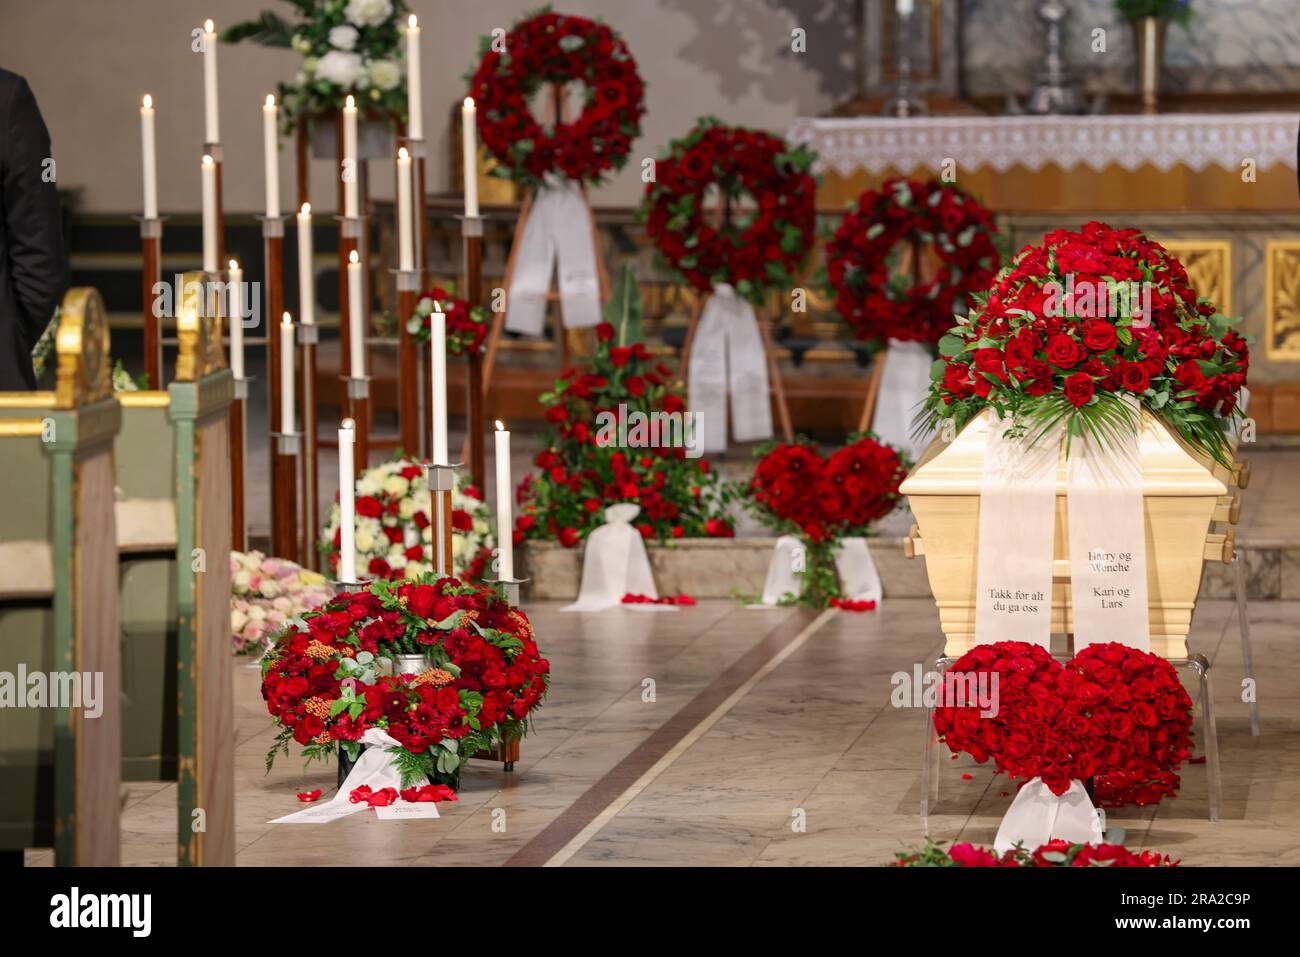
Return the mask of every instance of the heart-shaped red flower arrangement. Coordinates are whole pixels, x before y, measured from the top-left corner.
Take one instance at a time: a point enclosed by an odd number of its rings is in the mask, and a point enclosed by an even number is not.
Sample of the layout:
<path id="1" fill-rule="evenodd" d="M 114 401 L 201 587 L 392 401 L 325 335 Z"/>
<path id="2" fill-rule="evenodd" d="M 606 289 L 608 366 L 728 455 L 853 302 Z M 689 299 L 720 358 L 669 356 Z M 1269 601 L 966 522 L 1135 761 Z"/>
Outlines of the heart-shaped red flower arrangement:
<path id="1" fill-rule="evenodd" d="M 893 511 L 900 498 L 898 488 L 907 474 L 906 463 L 896 450 L 867 434 L 825 457 L 817 446 L 806 438 L 762 449 L 748 491 L 761 520 L 779 532 L 800 534 L 814 544 L 842 535 L 863 534 L 868 525 Z"/>
<path id="2" fill-rule="evenodd" d="M 1179 785 L 1178 767 L 1191 753 L 1192 702 L 1168 660 L 1118 643 L 1089 645 L 1063 665 L 1040 646 L 1021 642 L 1002 642 L 974 647 L 950 668 L 954 690 L 961 675 L 997 674 L 996 716 L 984 717 L 973 696 L 967 694 L 960 707 L 948 693 L 935 712 L 936 732 L 954 753 L 966 752 L 982 763 L 992 756 L 999 771 L 1027 780 L 1039 776 L 1056 795 L 1064 794 L 1073 779 L 1094 779 L 1094 799 L 1101 805 L 1149 805 L 1176 793 Z"/>

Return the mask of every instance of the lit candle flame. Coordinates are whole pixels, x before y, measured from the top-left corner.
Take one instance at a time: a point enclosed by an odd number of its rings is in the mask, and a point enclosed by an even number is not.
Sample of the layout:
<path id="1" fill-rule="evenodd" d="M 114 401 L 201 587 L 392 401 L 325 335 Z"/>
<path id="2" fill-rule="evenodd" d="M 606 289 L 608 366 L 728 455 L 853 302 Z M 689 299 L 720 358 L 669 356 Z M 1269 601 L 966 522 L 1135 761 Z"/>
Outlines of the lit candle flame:
<path id="1" fill-rule="evenodd" d="M 435 311 L 440 314 L 442 313 L 441 307 L 439 301 L 436 299 L 434 299 L 433 303 Z"/>
<path id="2" fill-rule="evenodd" d="M 357 250 L 351 250 L 349 258 L 350 263 L 355 264 L 359 263 L 359 258 Z"/>
<path id="3" fill-rule="evenodd" d="M 351 418 L 345 418 L 342 422 L 340 427 L 344 430 L 351 430 L 355 429 L 355 421 Z"/>
<path id="4" fill-rule="evenodd" d="M 409 155 L 408 150 L 404 147 L 400 147 L 398 152 L 398 156 L 399 160 L 405 160 L 409 159 Z"/>
<path id="5" fill-rule="evenodd" d="M 207 155 L 205 154 L 202 159 L 202 165 L 206 167 L 214 165 L 214 161 L 211 155 Z"/>
<path id="6" fill-rule="evenodd" d="M 466 111 L 474 111 L 476 108 L 474 99 L 468 96 L 464 98 L 463 105 L 463 109 Z"/>
<path id="7" fill-rule="evenodd" d="M 236 271 L 239 269 L 239 265 L 237 261 L 232 258 L 229 262 L 229 269 L 232 271 Z"/>
<path id="8" fill-rule="evenodd" d="M 355 110 L 355 101 L 353 95 L 348 95 L 345 100 L 345 110 Z"/>
<path id="9" fill-rule="evenodd" d="M 276 97 L 272 94 L 268 94 L 265 101 L 265 106 L 272 108 L 276 108 Z"/>
<path id="10" fill-rule="evenodd" d="M 501 420 L 495 420 L 496 429 L 499 431 L 505 431 L 504 425 Z"/>
<path id="11" fill-rule="evenodd" d="M 206 33 L 211 34 L 215 32 L 215 28 L 214 21 L 210 19 L 206 19 L 204 23 L 204 29 Z"/>
<path id="12" fill-rule="evenodd" d="M 292 325 L 292 321 L 289 311 L 284 311 L 282 319 L 282 325 L 287 327 Z"/>
<path id="13" fill-rule="evenodd" d="M 311 212 L 311 208 L 310 203 L 303 203 L 300 212 L 301 215 L 306 216 L 310 216 Z"/>
<path id="14" fill-rule="evenodd" d="M 408 19 L 408 27 L 413 30 L 418 29 L 418 20 L 416 15 L 413 12 Z"/>
<path id="15" fill-rule="evenodd" d="M 145 94 L 142 99 L 142 107 L 147 110 L 153 108 L 153 102 L 151 94 Z"/>

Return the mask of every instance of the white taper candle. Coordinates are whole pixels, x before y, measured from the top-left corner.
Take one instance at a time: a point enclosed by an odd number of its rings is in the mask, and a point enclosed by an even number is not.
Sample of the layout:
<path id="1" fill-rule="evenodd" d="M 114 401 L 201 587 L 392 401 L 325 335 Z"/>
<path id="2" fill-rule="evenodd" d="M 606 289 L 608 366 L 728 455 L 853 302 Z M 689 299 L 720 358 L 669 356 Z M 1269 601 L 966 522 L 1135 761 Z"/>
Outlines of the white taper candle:
<path id="1" fill-rule="evenodd" d="M 358 112 L 353 95 L 346 96 L 343 112 L 343 163 L 341 174 L 344 184 L 344 217 L 355 219 L 358 215 L 358 186 L 359 176 L 357 138 L 358 134 Z"/>
<path id="2" fill-rule="evenodd" d="M 208 273 L 214 273 L 218 271 L 217 248 L 216 198 L 216 168 L 212 156 L 205 155 L 201 162 L 202 212 L 202 260 L 203 270 Z"/>
<path id="3" fill-rule="evenodd" d="M 476 107 L 473 98 L 465 97 L 462 107 L 462 131 L 464 198 L 465 202 L 464 213 L 467 218 L 478 217 L 479 211 L 477 187 Z"/>
<path id="4" fill-rule="evenodd" d="M 497 579 L 509 580 L 514 578 L 513 563 L 513 531 L 512 508 L 513 490 L 510 455 L 510 432 L 505 430 L 502 421 L 496 420 L 495 457 L 497 517 L 498 567 Z"/>
<path id="5" fill-rule="evenodd" d="M 340 559 L 338 569 L 338 580 L 342 582 L 356 582 L 355 513 L 355 473 L 354 460 L 355 422 L 349 418 L 343 420 L 338 431 L 338 449 L 340 524 Z"/>
<path id="6" fill-rule="evenodd" d="M 205 143 L 216 144 L 220 142 L 218 113 L 217 54 L 218 39 L 213 21 L 209 19 L 205 21 L 203 29 L 205 118 Z"/>
<path id="7" fill-rule="evenodd" d="M 227 292 L 227 307 L 226 314 L 229 327 L 230 349 L 230 368 L 235 379 L 243 379 L 245 375 L 244 364 L 242 270 L 236 260 L 229 260 L 229 266 Z"/>
<path id="8" fill-rule="evenodd" d="M 143 160 L 143 219 L 156 219 L 158 214 L 157 205 L 156 141 L 155 132 L 155 111 L 151 95 L 145 94 L 142 100 L 142 105 L 140 110 Z"/>
<path id="9" fill-rule="evenodd" d="M 432 457 L 434 465 L 449 465 L 448 454 L 447 415 L 446 318 L 435 299 L 434 310 L 430 317 L 431 327 L 430 343 L 431 347 L 431 401 L 433 438 Z"/>
<path id="10" fill-rule="evenodd" d="M 420 31 L 416 14 L 411 14 L 408 19 L 406 42 L 408 99 L 408 137 L 412 140 L 422 140 L 422 104 L 420 50 Z"/>
<path id="11" fill-rule="evenodd" d="M 284 312 L 280 332 L 280 417 L 282 434 L 291 434 L 296 431 L 295 412 L 295 354 L 293 325 L 289 312 Z"/>
<path id="12" fill-rule="evenodd" d="M 406 272 L 413 271 L 412 216 L 411 159 L 407 148 L 403 147 L 398 150 L 397 167 L 398 215 L 397 226 L 399 245 L 399 271 Z"/>
<path id="13" fill-rule="evenodd" d="M 264 157 L 265 193 L 266 203 L 265 216 L 269 219 L 279 218 L 280 212 L 278 150 L 278 109 L 274 95 L 268 95 L 263 107 Z"/>
<path id="14" fill-rule="evenodd" d="M 350 376 L 357 378 L 366 376 L 365 360 L 364 315 L 362 306 L 363 298 L 363 272 L 357 250 L 351 250 L 347 269 L 349 310 L 350 360 Z"/>
<path id="15" fill-rule="evenodd" d="M 314 325 L 314 294 L 312 219 L 310 203 L 304 203 L 297 215 L 298 239 L 298 263 L 300 324 L 307 326 Z"/>

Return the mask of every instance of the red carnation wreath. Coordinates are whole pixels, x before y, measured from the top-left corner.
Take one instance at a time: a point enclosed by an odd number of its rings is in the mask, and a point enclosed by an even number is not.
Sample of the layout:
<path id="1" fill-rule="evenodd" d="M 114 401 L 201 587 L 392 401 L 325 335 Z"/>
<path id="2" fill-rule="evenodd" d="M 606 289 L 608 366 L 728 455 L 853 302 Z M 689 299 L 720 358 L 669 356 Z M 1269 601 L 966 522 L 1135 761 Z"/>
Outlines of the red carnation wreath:
<path id="1" fill-rule="evenodd" d="M 607 25 L 585 18 L 546 11 L 517 23 L 505 37 L 505 53 L 495 50 L 492 36 L 480 40 L 480 65 L 470 78 L 470 93 L 477 107 L 477 124 L 484 143 L 507 176 L 534 186 L 550 173 L 583 182 L 598 182 L 605 173 L 623 167 L 633 140 L 639 136 L 645 86 L 624 40 Z M 564 85 L 576 81 L 585 85 L 585 107 L 573 121 L 544 125 L 535 118 L 529 105 L 534 94 L 545 84 Z"/>
<path id="2" fill-rule="evenodd" d="M 879 188 L 862 193 L 855 207 L 848 211 L 826 248 L 827 271 L 838 311 L 859 339 L 937 342 L 952 325 L 954 311 L 967 309 L 969 295 L 987 290 L 996 276 L 1000 258 L 995 238 L 998 234 L 989 210 L 955 186 L 932 180 L 923 182 L 894 177 Z M 912 276 L 890 275 L 889 257 L 898 244 L 914 241 L 931 245 L 941 265 L 931 280 L 914 285 Z"/>
<path id="3" fill-rule="evenodd" d="M 413 314 L 408 320 L 408 330 L 418 342 L 427 343 L 431 335 L 431 319 L 435 302 L 445 316 L 446 348 L 448 355 L 456 356 L 476 352 L 481 348 L 487 334 L 489 311 L 481 306 L 471 307 L 466 300 L 455 297 L 452 292 L 441 287 L 433 287 L 418 300 Z"/>
<path id="4" fill-rule="evenodd" d="M 816 182 L 810 171 L 815 155 L 803 145 L 791 146 L 779 137 L 760 131 L 726 126 L 713 117 L 702 118 L 687 136 L 671 141 L 667 154 L 656 161 L 655 180 L 647 185 L 642 211 L 649 233 L 666 263 L 695 287 L 706 292 L 716 283 L 731 284 L 740 296 L 758 305 L 768 288 L 790 288 L 814 240 Z M 735 202 L 748 195 L 754 208 L 735 207 L 735 215 L 717 225 L 703 208 L 707 189 L 715 183 L 725 200 Z"/>
<path id="5" fill-rule="evenodd" d="M 935 710 L 935 730 L 954 753 L 966 752 L 982 763 L 992 756 L 998 770 L 1022 779 L 1038 777 L 1057 795 L 1065 793 L 1072 780 L 1093 778 L 1096 801 L 1101 805 L 1149 805 L 1176 794 L 1179 784 L 1178 767 L 1191 753 L 1192 702 L 1169 662 L 1150 653 L 1115 643 L 1089 645 L 1063 665 L 1040 646 L 1022 642 L 1002 642 L 977 646 L 957 660 L 948 674 L 997 674 L 997 715 L 983 718 L 979 705 L 971 700 L 961 707 L 948 700 Z"/>
<path id="6" fill-rule="evenodd" d="M 421 776 L 456 789 L 463 766 L 477 751 L 522 738 L 549 688 L 550 664 L 540 653 L 529 619 L 492 590 L 426 574 L 420 581 L 374 582 L 359 591 L 341 594 L 284 631 L 262 661 L 262 696 L 279 731 L 266 759 L 268 771 L 278 753 L 288 754 L 295 742 L 308 762 L 342 753 L 355 762 L 361 751 L 360 737 L 369 729 L 380 728 L 398 742 L 397 759 L 405 788 Z M 400 655 L 424 655 L 424 668 L 419 674 L 392 674 L 390 661 Z"/>

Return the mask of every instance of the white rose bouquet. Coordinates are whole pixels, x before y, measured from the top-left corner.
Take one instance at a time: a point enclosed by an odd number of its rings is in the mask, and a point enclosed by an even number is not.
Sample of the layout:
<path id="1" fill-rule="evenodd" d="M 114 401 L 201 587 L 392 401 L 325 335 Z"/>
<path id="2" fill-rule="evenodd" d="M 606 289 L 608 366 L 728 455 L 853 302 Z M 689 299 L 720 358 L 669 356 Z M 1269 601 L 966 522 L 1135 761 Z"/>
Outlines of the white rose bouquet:
<path id="1" fill-rule="evenodd" d="M 396 458 L 363 472 L 356 484 L 356 568 L 360 576 L 385 579 L 414 579 L 432 570 L 433 513 L 426 471 L 413 459 Z M 483 500 L 482 492 L 463 480 L 452 493 L 453 571 L 462 581 L 481 582 L 490 563 L 494 542 L 490 509 Z M 320 546 L 331 570 L 337 570 L 340 544 L 340 510 L 336 500 L 320 537 Z"/>
<path id="2" fill-rule="evenodd" d="M 361 109 L 404 116 L 406 104 L 403 37 L 409 10 L 403 0 L 285 0 L 297 15 L 294 23 L 271 11 L 264 12 L 255 20 L 238 23 L 222 32 L 222 42 L 233 43 L 249 40 L 267 46 L 293 49 L 304 58 L 294 83 L 280 83 L 279 96 L 287 126 L 291 129 L 302 117 L 340 111 L 347 95 L 355 96 Z"/>

